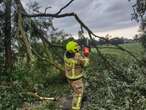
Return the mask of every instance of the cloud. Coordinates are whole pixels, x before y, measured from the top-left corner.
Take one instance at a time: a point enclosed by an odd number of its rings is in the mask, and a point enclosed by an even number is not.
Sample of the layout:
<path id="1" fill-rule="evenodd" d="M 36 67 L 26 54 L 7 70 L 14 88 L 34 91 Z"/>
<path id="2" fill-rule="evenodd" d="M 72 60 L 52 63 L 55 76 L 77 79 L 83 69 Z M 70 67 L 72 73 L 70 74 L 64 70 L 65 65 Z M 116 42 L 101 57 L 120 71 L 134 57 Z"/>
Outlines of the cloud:
<path id="1" fill-rule="evenodd" d="M 138 24 L 133 21 L 131 21 L 131 17 L 132 9 L 130 3 L 127 1 L 129 0 L 75 0 L 70 6 L 63 11 L 63 13 L 68 12 L 73 12 L 77 13 L 81 20 L 95 32 L 102 32 L 111 31 L 117 29 L 121 29 L 131 27 L 133 27 L 137 25 Z M 55 19 L 54 21 L 54 25 L 58 28 L 62 30 L 62 29 L 66 31 L 67 32 L 74 34 L 78 31 L 80 27 L 73 17 L 71 18 L 68 17 L 68 18 Z M 41 10 L 43 10 L 48 6 L 52 6 L 52 8 L 47 10 L 49 13 L 53 13 L 57 12 L 60 8 L 66 4 L 69 0 L 30 0 L 33 1 L 38 1 L 42 8 Z M 21 0 L 25 3 L 26 3 L 26 0 Z"/>
<path id="2" fill-rule="evenodd" d="M 102 36 L 106 36 L 107 34 L 112 35 L 112 39 L 114 37 L 119 37 L 132 38 L 136 35 L 134 34 L 138 34 L 137 30 L 138 28 L 138 26 L 134 26 L 136 27 L 131 27 L 119 29 L 113 30 L 112 31 L 100 32 L 96 33 L 97 35 Z"/>

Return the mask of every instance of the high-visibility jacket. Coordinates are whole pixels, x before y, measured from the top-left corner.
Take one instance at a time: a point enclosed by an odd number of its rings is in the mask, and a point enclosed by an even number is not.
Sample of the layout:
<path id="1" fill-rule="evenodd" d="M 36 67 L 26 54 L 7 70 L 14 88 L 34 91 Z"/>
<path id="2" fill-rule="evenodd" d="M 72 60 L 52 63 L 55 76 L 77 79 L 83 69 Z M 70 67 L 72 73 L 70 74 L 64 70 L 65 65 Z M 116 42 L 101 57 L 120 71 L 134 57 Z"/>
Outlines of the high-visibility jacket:
<path id="1" fill-rule="evenodd" d="M 75 56 L 72 58 L 67 58 L 65 53 L 65 55 L 64 55 L 65 69 L 65 75 L 68 79 L 72 79 L 73 80 L 81 78 L 83 75 L 83 66 L 88 63 L 88 59 L 86 57 L 86 59 L 81 56 L 80 53 L 75 53 Z"/>

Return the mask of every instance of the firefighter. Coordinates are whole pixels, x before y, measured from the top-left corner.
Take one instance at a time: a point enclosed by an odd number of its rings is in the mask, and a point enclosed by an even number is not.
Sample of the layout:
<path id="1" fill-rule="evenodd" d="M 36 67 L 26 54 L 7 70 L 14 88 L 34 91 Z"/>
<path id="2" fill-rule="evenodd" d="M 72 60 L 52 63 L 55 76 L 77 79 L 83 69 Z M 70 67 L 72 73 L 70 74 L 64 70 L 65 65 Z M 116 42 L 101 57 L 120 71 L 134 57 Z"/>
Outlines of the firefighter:
<path id="1" fill-rule="evenodd" d="M 80 47 L 78 43 L 74 41 L 69 41 L 66 46 L 66 51 L 64 56 L 65 68 L 65 75 L 73 91 L 72 109 L 73 110 L 80 110 L 81 108 L 81 104 L 84 91 L 83 74 L 83 67 L 88 65 L 89 63 L 89 58 L 88 60 L 89 52 L 87 48 L 85 52 L 84 50 L 84 55 L 83 57 L 80 53 Z"/>

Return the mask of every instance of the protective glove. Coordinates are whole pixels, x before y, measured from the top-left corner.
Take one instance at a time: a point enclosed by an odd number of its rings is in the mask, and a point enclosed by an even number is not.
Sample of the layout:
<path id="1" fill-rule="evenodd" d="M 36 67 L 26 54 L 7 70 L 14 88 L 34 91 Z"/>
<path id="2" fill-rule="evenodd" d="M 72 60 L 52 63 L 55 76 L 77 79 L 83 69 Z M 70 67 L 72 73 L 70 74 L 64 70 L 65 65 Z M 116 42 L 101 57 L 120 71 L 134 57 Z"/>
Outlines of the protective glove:
<path id="1" fill-rule="evenodd" d="M 84 60 L 84 65 L 85 67 L 89 65 L 89 58 L 85 57 Z"/>

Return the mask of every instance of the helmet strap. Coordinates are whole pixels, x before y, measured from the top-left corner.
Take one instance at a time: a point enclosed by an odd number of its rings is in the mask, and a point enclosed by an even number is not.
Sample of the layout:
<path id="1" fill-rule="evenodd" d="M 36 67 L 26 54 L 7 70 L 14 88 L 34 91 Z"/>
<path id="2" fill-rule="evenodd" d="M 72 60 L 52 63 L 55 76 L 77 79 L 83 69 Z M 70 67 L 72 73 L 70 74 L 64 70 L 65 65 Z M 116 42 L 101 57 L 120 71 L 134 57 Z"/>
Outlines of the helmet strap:
<path id="1" fill-rule="evenodd" d="M 75 55 L 75 53 L 72 53 L 68 51 L 66 53 L 66 57 L 69 58 L 73 58 Z"/>

